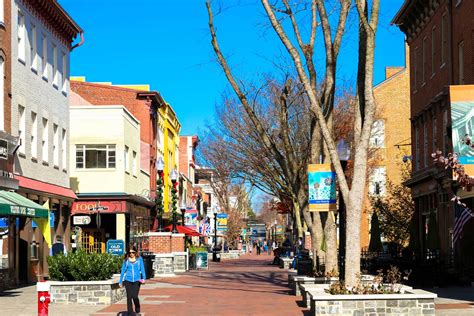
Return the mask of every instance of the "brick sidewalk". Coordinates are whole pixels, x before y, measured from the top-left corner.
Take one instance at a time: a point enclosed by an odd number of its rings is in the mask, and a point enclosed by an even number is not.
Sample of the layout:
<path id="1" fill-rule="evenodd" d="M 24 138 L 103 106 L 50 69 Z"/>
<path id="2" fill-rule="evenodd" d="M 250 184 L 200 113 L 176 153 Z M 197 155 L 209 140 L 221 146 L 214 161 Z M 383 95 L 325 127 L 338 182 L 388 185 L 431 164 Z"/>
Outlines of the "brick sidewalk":
<path id="1" fill-rule="evenodd" d="M 299 297 L 288 295 L 287 278 L 286 271 L 270 264 L 274 256 L 263 255 L 246 255 L 237 260 L 229 260 L 218 263 L 210 263 L 210 269 L 206 271 L 194 271 L 172 278 L 162 278 L 150 280 L 140 291 L 140 299 L 142 307 L 142 314 L 147 316 L 156 315 L 253 315 L 303 315 L 306 310 L 298 306 Z M 126 302 L 123 301 L 98 311 L 95 315 L 116 315 L 126 310 Z"/>

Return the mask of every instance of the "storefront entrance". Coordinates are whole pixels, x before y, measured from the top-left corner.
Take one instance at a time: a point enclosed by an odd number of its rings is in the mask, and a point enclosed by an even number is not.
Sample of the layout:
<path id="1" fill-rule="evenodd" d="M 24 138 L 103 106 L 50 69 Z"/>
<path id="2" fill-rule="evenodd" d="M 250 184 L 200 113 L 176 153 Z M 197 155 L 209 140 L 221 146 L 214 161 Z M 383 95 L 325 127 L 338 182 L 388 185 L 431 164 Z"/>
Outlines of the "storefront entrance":
<path id="1" fill-rule="evenodd" d="M 105 253 L 106 249 L 106 243 L 105 234 L 104 230 L 95 229 L 89 228 L 83 228 L 81 235 L 81 241 L 82 249 L 87 253 Z"/>

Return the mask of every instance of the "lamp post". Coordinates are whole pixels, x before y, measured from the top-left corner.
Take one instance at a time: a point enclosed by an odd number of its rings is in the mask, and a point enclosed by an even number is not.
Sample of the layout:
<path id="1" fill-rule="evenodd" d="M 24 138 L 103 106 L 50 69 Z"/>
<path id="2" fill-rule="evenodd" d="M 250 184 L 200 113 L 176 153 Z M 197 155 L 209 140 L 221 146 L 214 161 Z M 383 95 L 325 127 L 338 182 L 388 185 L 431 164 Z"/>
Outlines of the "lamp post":
<path id="1" fill-rule="evenodd" d="M 346 217 L 345 204 L 341 192 L 339 192 L 339 246 L 339 264 L 340 268 L 339 271 L 340 279 L 343 280 L 345 279 L 344 271 L 345 271 L 344 267 L 346 247 Z M 345 171 L 347 166 L 347 162 L 350 157 L 350 149 L 345 140 L 339 140 L 337 144 L 336 148 L 338 155 L 343 171 Z"/>
<path id="2" fill-rule="evenodd" d="M 164 162 L 162 157 L 161 157 L 156 161 L 156 166 L 158 174 L 156 194 L 155 201 L 155 206 L 157 214 L 156 213 L 158 223 L 156 231 L 159 232 L 163 232 L 163 213 L 164 209 L 163 204 L 163 178 Z"/>
<path id="3" fill-rule="evenodd" d="M 185 226 L 185 219 L 186 205 L 183 200 L 183 202 L 182 202 L 180 207 L 182 219 L 182 226 Z"/>
<path id="4" fill-rule="evenodd" d="M 173 169 L 170 174 L 170 178 L 172 183 L 171 193 L 172 203 L 172 217 L 173 215 L 172 233 L 178 233 L 177 226 L 176 228 L 177 222 L 177 188 L 176 190 L 178 176 L 178 172 L 174 169 Z"/>
<path id="5" fill-rule="evenodd" d="M 217 258 L 217 212 L 214 212 L 214 245 L 213 258 L 213 262 L 217 262 L 218 261 Z"/>

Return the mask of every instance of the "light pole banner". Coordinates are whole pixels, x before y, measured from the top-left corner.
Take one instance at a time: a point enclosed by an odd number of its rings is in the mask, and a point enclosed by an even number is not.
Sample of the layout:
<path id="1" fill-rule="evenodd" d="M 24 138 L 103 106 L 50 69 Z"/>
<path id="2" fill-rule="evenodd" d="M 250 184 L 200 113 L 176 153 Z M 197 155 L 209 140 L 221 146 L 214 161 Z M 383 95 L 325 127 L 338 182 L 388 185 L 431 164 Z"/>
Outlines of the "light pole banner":
<path id="1" fill-rule="evenodd" d="M 321 212 L 336 211 L 337 210 L 336 201 L 336 176 L 330 164 L 310 164 L 308 167 L 309 200 L 309 210 L 312 211 Z"/>
<path id="2" fill-rule="evenodd" d="M 474 174 L 474 149 L 470 146 L 462 142 L 467 135 L 473 142 L 474 138 L 474 85 L 458 85 L 449 87 L 450 94 L 452 133 L 452 137 L 453 151 L 458 154 L 459 163 L 463 165 L 466 172 L 471 175 Z"/>
<path id="3" fill-rule="evenodd" d="M 217 216 L 217 231 L 223 232 L 227 231 L 227 226 L 228 214 L 222 213 L 218 213 Z"/>
<path id="4" fill-rule="evenodd" d="M 197 210 L 193 209 L 187 209 L 185 213 L 185 226 L 195 230 L 197 229 L 197 217 L 198 213 Z"/>

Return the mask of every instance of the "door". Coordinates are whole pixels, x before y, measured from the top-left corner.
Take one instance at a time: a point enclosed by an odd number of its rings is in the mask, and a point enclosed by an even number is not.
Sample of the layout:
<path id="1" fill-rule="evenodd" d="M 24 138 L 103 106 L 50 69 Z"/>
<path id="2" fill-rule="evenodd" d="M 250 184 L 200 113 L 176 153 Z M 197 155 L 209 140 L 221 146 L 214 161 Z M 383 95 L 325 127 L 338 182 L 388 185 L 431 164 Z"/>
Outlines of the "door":
<path id="1" fill-rule="evenodd" d="M 81 238 L 82 248 L 86 253 L 105 253 L 106 250 L 105 233 L 103 230 L 93 229 L 83 229 L 81 234 Z"/>

